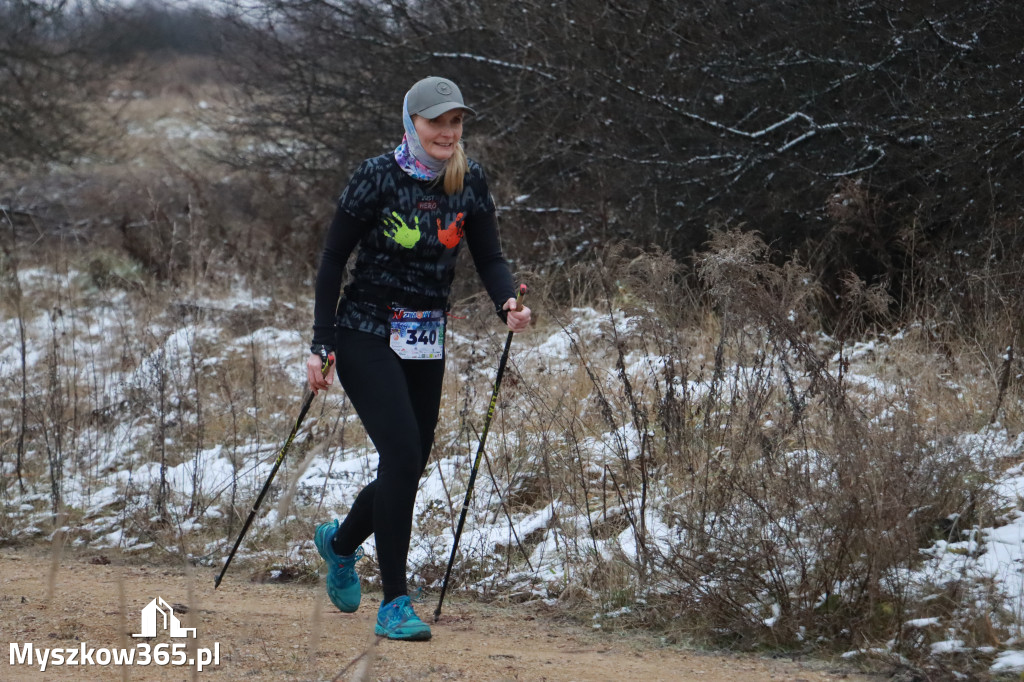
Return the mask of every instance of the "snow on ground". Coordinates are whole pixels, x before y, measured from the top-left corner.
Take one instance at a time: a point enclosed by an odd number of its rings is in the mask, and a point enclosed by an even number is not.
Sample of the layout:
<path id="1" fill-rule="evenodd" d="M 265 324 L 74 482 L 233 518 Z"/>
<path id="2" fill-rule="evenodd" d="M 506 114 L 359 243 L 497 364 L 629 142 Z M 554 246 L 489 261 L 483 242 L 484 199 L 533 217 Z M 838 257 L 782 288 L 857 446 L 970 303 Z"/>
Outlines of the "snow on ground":
<path id="1" fill-rule="evenodd" d="M 592 555 L 638 557 L 635 531 L 629 527 L 609 538 L 581 543 L 563 529 L 586 526 L 592 521 L 558 499 L 535 509 L 510 515 L 484 469 L 478 477 L 460 547 L 464 559 L 494 570 L 473 585 L 483 593 L 501 584 L 514 593 L 545 597 L 565 582 L 575 567 L 586 566 Z M 124 335 L 125 318 L 114 306 L 99 306 L 80 314 L 72 331 L 70 322 L 42 312 L 24 320 L 27 336 L 38 340 L 52 337 L 55 329 L 75 332 L 75 356 L 92 359 L 109 377 L 99 382 L 105 404 L 118 405 L 128 391 L 145 389 L 154 377 L 147 367 L 159 367 L 177 377 L 223 363 L 233 355 L 257 352 L 266 369 L 283 373 L 301 392 L 306 331 L 264 326 L 243 334 L 210 321 L 152 330 L 158 341 L 141 354 L 135 372 L 121 372 L 102 360 Z M 153 431 L 126 418 L 80 434 L 78 444 L 86 450 L 65 462 L 64 501 L 69 508 L 81 510 L 76 542 L 98 548 L 112 546 L 139 552 L 147 546 L 123 524 L 125 518 L 148 508 L 161 479 L 161 467 L 153 458 Z M 1004 610 L 1018 626 L 1024 619 L 1024 463 L 1007 470 L 995 484 L 995 494 L 1005 502 L 1006 513 L 989 527 L 975 528 L 962 538 L 939 541 L 923 551 L 924 563 L 909 579 L 919 585 L 941 585 L 951 581 L 994 582 L 999 586 Z M 197 531 L 222 516 L 233 493 L 241 500 L 252 499 L 269 474 L 283 434 L 235 444 L 205 446 L 184 461 L 164 467 L 162 478 L 170 484 L 169 513 L 181 531 Z M 454 538 L 453 509 L 457 518 L 475 451 L 466 449 L 430 463 L 417 496 L 414 536 L 409 559 L 411 570 L 445 563 Z M 342 517 L 358 491 L 376 475 L 376 453 L 363 441 L 341 448 L 325 442 L 297 474 L 298 460 L 282 469 L 282 486 L 295 475 L 296 505 L 315 504 L 324 518 Z M 555 380 L 571 375 L 579 359 L 575 344 L 614 321 L 618 333 L 629 334 L 636 321 L 618 313 L 614 317 L 586 308 L 573 310 L 566 326 L 518 338 L 514 362 L 522 371 L 542 371 Z M 580 439 L 581 456 L 592 474 L 600 471 L 604 461 L 628 461 L 636 457 L 643 437 L 630 422 L 599 436 Z M 47 490 L 13 494 L 6 508 L 16 537 L 31 537 L 51 518 Z M 997 425 L 966 435 L 955 445 L 983 457 L 1023 458 L 1024 434 L 1013 437 Z M 656 501 L 647 505 L 644 520 L 649 542 L 668 552 L 677 532 Z M 267 310 L 272 302 L 239 286 L 231 299 L 200 298 L 197 304 L 219 310 Z M 0 320 L 0 367 L 6 374 L 21 366 L 17 320 Z M 638 385 L 661 374 L 665 359 L 633 351 L 625 357 L 625 370 Z M 1008 650 L 996 656 L 992 672 L 1024 671 L 1024 651 Z M 528 535 L 532 538 L 527 571 L 517 554 L 517 569 L 505 573 L 506 559 Z M 451 330 L 449 341 L 465 360 L 479 350 L 463 331 Z M 293 560 L 315 561 L 315 552 L 307 538 L 298 540 L 286 550 Z M 874 342 L 855 345 L 845 356 L 852 361 L 873 357 L 883 350 Z M 23 287 L 47 286 L 53 275 L 36 270 L 20 272 Z M 478 371 L 461 379 L 477 383 L 492 378 L 488 356 L 474 357 Z M 888 389 L 868 373 L 851 372 L 847 377 L 870 390 L 884 392 Z M 47 361 L 45 344 L 33 343 L 24 361 L 33 369 Z M 964 643 L 955 636 L 932 644 L 935 655 L 963 650 Z M 252 530 L 272 528 L 280 512 L 269 503 Z M 691 396 L 703 396 L 709 388 L 699 377 L 682 386 Z M 737 383 L 757 381 L 757 369 L 735 368 Z M 503 433 L 505 447 L 515 447 L 517 434 Z M 907 627 L 925 628 L 939 625 L 917 619 Z M 13 461 L 4 459 L 2 475 L 13 475 Z M 215 544 L 203 550 L 216 557 L 224 548 Z M 455 442 L 441 426 L 437 441 Z M 478 390 L 481 402 L 489 397 L 489 387 Z M 800 450 L 791 455 L 803 462 L 809 454 Z M 614 371 L 596 379 L 614 381 Z M 311 425 L 296 440 L 305 443 Z"/>

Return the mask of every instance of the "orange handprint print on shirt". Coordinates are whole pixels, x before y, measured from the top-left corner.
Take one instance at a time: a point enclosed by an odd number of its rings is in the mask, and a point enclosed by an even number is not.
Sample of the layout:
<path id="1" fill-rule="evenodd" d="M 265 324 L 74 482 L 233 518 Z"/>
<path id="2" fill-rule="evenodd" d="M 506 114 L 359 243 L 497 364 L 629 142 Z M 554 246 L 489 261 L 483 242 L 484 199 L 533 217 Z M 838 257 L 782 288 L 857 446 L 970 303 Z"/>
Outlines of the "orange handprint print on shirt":
<path id="1" fill-rule="evenodd" d="M 438 237 L 441 242 L 446 248 L 451 249 L 458 245 L 464 233 L 464 214 L 460 212 L 457 215 L 455 220 L 449 224 L 446 228 L 442 228 L 442 223 L 440 218 L 436 219 L 438 230 Z"/>

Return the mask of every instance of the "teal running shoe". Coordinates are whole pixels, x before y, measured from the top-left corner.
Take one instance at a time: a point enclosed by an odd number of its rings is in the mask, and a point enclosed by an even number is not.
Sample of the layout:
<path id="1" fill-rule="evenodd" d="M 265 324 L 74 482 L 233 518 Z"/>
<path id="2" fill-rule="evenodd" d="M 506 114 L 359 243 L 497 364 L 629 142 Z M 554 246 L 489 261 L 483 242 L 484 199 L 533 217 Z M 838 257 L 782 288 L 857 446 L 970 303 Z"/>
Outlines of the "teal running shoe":
<path id="1" fill-rule="evenodd" d="M 423 641 L 431 638 L 431 628 L 415 614 L 408 596 L 403 595 L 386 604 L 382 603 L 379 610 L 375 630 L 377 635 L 398 640 Z"/>
<path id="2" fill-rule="evenodd" d="M 358 609 L 361 598 L 360 580 L 355 570 L 355 563 L 364 556 L 361 546 L 352 555 L 342 556 L 335 553 L 332 547 L 332 541 L 339 525 L 337 519 L 333 521 L 319 525 L 316 530 L 314 541 L 319 553 L 328 565 L 326 588 L 330 600 L 341 612 L 352 613 Z"/>

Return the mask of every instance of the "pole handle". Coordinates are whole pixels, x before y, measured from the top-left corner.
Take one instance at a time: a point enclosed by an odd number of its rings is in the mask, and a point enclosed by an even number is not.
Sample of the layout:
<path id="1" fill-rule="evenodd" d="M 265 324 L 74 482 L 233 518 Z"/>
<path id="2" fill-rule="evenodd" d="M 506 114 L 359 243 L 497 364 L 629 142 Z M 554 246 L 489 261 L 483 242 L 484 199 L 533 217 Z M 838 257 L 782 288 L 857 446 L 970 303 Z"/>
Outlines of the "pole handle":
<path id="1" fill-rule="evenodd" d="M 516 297 L 514 307 L 511 309 L 517 312 L 522 310 L 522 302 L 527 292 L 527 285 L 523 284 L 520 284 Z"/>

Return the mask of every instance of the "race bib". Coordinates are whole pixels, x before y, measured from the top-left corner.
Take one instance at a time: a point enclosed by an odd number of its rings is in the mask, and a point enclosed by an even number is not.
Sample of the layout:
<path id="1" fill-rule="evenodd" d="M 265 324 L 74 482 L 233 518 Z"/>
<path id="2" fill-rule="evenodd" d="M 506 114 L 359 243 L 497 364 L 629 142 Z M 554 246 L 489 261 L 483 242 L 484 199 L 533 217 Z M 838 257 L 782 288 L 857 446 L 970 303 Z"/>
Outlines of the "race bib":
<path id="1" fill-rule="evenodd" d="M 391 310 L 391 323 L 390 346 L 401 359 L 442 359 L 444 354 L 445 310 L 418 311 L 396 308 Z"/>

